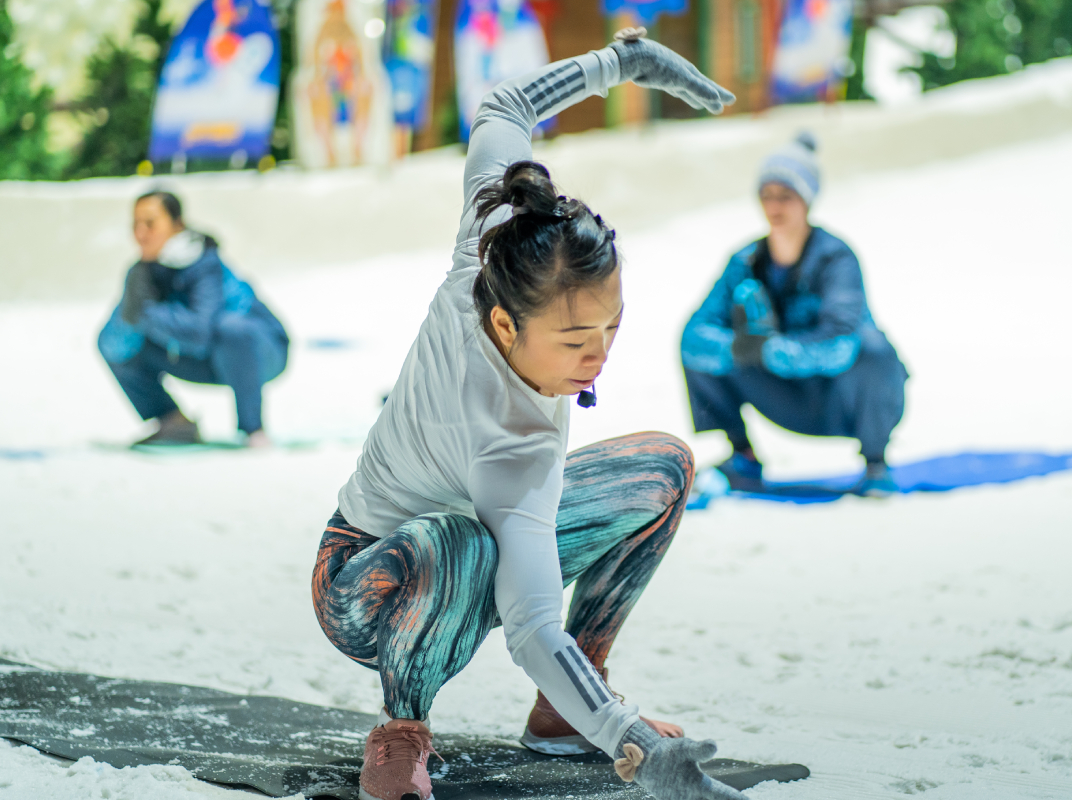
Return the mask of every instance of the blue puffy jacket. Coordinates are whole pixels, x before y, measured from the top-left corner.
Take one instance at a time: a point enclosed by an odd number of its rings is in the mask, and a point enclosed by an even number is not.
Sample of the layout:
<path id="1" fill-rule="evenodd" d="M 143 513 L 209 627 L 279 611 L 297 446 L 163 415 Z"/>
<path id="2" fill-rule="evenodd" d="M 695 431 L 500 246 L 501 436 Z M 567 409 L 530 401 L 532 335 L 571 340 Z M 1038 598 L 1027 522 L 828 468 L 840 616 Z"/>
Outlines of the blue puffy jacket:
<path id="1" fill-rule="evenodd" d="M 814 227 L 797 264 L 791 268 L 779 292 L 767 278 L 767 270 L 771 269 L 766 238 L 753 243 L 734 254 L 706 300 L 687 323 L 681 343 L 683 365 L 689 369 L 719 376 L 733 370 L 731 350 L 733 341 L 732 308 L 757 280 L 766 287 L 780 326 L 762 347 L 762 361 L 767 370 L 783 379 L 838 375 L 852 367 L 862 347 L 873 352 L 893 349 L 883 333 L 877 329 L 869 310 L 858 260 L 846 243 L 822 229 Z"/>
<path id="2" fill-rule="evenodd" d="M 106 360 L 113 363 L 123 363 L 138 353 L 146 339 L 164 348 L 176 358 L 181 355 L 203 360 L 209 355 L 217 321 L 222 313 L 229 312 L 255 316 L 276 331 L 283 340 L 288 340 L 281 324 L 263 303 L 258 300 L 249 284 L 235 276 L 220 260 L 215 242 L 207 237 L 201 252 L 186 266 L 167 266 L 155 262 L 148 264 L 153 283 L 159 294 L 159 301 L 146 303 L 138 322 L 132 325 L 121 317 L 125 293 L 99 336 L 100 349 Z"/>

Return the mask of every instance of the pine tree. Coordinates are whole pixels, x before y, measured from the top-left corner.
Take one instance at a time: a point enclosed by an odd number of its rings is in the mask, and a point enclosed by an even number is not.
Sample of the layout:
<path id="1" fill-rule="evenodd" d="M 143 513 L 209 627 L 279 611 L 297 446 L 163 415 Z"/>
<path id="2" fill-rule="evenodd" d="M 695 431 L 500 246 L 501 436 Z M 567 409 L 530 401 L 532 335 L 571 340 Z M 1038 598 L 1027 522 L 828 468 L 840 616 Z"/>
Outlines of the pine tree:
<path id="1" fill-rule="evenodd" d="M 57 158 L 48 151 L 47 119 L 51 106 L 51 90 L 46 87 L 38 88 L 33 87 L 33 72 L 21 63 L 18 44 L 14 42 L 14 27 L 7 12 L 6 0 L 0 0 L 0 179 L 47 179 L 55 176 L 58 165 Z"/>
<path id="2" fill-rule="evenodd" d="M 90 126 L 66 174 L 72 178 L 130 175 L 147 155 L 154 95 L 171 37 L 170 25 L 160 22 L 159 15 L 164 0 L 144 0 L 142 12 L 137 21 L 130 42 L 122 48 L 107 39 L 87 64 L 90 92 L 75 105 Z"/>
<path id="3" fill-rule="evenodd" d="M 910 69 L 919 75 L 926 90 L 967 79 L 994 76 L 1014 71 L 1025 65 L 1072 54 L 1072 0 L 952 0 L 943 5 L 956 40 L 956 55 L 952 58 L 942 58 L 930 53 L 922 53 L 923 65 Z"/>

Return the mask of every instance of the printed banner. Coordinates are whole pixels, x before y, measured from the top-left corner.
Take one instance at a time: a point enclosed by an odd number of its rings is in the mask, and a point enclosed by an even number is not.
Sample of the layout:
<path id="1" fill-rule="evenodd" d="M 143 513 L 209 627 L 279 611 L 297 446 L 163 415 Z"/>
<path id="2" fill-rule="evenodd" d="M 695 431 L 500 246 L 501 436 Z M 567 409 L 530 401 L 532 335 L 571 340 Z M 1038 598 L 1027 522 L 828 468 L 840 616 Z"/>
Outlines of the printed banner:
<path id="1" fill-rule="evenodd" d="M 386 8 L 386 25 L 383 60 L 391 81 L 392 93 L 392 106 L 395 123 L 419 131 L 426 125 L 430 110 L 430 92 L 435 52 L 435 29 L 438 0 L 388 0 Z"/>
<path id="2" fill-rule="evenodd" d="M 829 99 L 840 90 L 843 83 L 851 38 L 853 0 L 787 0 L 772 72 L 771 98 L 774 103 L 802 102 Z"/>
<path id="3" fill-rule="evenodd" d="M 468 141 L 471 126 L 483 96 L 501 82 L 549 64 L 548 49 L 544 33 L 529 3 L 525 0 L 462 0 L 455 31 L 455 54 L 456 88 L 462 141 Z"/>
<path id="4" fill-rule="evenodd" d="M 381 60 L 381 43 L 384 30 L 383 20 L 371 14 L 370 4 L 359 0 L 301 0 L 297 8 L 298 65 L 291 82 L 291 105 L 296 137 L 296 151 L 301 164 L 312 168 L 350 166 L 365 163 L 381 163 L 391 159 L 391 96 L 389 82 Z"/>
<path id="5" fill-rule="evenodd" d="M 180 157 L 238 158 L 242 162 L 268 154 L 278 99 L 280 60 L 278 37 L 272 23 L 267 0 L 205 0 L 195 7 L 183 29 L 173 39 L 163 68 L 154 106 L 149 158 L 157 162 Z"/>
<path id="6" fill-rule="evenodd" d="M 605 15 L 612 17 L 622 14 L 632 14 L 644 23 L 652 23 L 661 14 L 665 13 L 673 15 L 684 14 L 688 9 L 688 0 L 603 0 L 603 10 Z"/>

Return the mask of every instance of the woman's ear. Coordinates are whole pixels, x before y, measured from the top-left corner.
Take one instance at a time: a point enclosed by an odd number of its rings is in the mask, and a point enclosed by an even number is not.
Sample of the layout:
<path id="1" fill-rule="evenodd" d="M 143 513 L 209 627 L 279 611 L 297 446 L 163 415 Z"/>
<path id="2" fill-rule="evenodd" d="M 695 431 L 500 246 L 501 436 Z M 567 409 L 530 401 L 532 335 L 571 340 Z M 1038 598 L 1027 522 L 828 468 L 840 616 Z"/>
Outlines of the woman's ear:
<path id="1" fill-rule="evenodd" d="M 518 333 L 511 316 L 507 311 L 497 304 L 491 311 L 490 316 L 491 327 L 503 348 L 508 351 L 516 341 Z"/>

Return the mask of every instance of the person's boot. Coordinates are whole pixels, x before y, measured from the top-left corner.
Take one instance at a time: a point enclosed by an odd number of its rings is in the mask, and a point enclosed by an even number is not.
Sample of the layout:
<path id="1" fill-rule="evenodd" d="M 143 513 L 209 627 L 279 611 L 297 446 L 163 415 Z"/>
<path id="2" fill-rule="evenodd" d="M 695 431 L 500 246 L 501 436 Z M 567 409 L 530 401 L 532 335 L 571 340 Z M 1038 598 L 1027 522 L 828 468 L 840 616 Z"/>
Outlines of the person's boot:
<path id="1" fill-rule="evenodd" d="M 197 423 L 186 418 L 181 411 L 176 410 L 168 413 L 158 419 L 159 426 L 157 431 L 151 435 L 135 442 L 133 446 L 178 446 L 200 444 L 201 440 Z"/>
<path id="2" fill-rule="evenodd" d="M 723 473 L 728 481 L 730 489 L 735 491 L 752 492 L 762 492 L 764 487 L 761 462 L 754 458 L 750 458 L 742 453 L 735 450 L 731 457 L 721 464 L 716 465 L 716 469 Z"/>
<path id="3" fill-rule="evenodd" d="M 363 800 L 432 800 L 432 788 L 427 766 L 428 756 L 434 754 L 441 759 L 432 746 L 432 733 L 426 725 L 416 720 L 393 719 L 383 725 L 375 727 L 366 740 L 363 765 L 360 774 L 359 797 Z"/>
<path id="4" fill-rule="evenodd" d="M 857 488 L 856 493 L 864 497 L 884 498 L 899 493 L 899 488 L 892 478 L 887 464 L 883 461 L 867 462 L 864 476 Z"/>
<path id="5" fill-rule="evenodd" d="M 529 716 L 525 731 L 520 741 L 528 748 L 545 755 L 565 756 L 578 755 L 599 750 L 593 745 L 560 715 L 543 693 L 538 691 L 536 703 Z M 678 726 L 669 723 L 640 718 L 644 722 L 661 736 L 669 738 L 679 738 L 683 736 L 683 730 Z M 608 671 L 605 667 L 597 671 L 606 683 Z"/>

